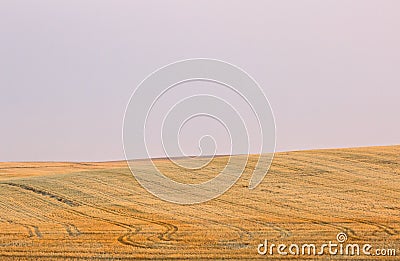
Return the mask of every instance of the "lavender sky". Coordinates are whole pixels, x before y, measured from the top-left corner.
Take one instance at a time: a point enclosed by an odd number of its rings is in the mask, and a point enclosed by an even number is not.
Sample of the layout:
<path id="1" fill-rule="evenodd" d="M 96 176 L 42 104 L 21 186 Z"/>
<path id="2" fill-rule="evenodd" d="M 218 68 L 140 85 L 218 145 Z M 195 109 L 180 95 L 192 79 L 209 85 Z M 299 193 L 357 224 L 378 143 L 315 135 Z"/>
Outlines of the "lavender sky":
<path id="1" fill-rule="evenodd" d="M 241 67 L 256 79 L 268 97 L 275 115 L 278 151 L 306 149 L 400 144 L 400 15 L 400 1 L 393 0 L 307 1 L 108 1 L 1 0 L 0 8 L 0 161 L 98 161 L 123 159 L 122 124 L 125 107 L 133 90 L 150 73 L 162 66 L 178 60 L 197 57 L 207 57 L 223 60 Z"/>

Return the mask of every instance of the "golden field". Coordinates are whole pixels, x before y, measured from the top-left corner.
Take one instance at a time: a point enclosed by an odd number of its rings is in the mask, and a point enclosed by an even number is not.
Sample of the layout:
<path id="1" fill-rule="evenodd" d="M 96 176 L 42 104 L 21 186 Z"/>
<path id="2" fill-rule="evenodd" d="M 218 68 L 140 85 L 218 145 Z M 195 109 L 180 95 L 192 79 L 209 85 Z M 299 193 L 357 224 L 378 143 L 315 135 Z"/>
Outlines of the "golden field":
<path id="1" fill-rule="evenodd" d="M 257 259 L 270 260 L 290 257 L 276 254 L 263 256 L 257 253 L 257 246 L 266 239 L 274 244 L 309 243 L 320 244 L 335 240 L 338 232 L 345 232 L 348 237 L 347 242 L 364 244 L 369 243 L 375 248 L 394 248 L 400 257 L 400 146 L 389 146 L 347 149 L 335 149 L 276 153 L 270 170 L 262 183 L 254 191 L 247 188 L 256 157 L 251 157 L 245 172 L 236 184 L 221 197 L 202 204 L 184 206 L 166 202 L 155 197 L 140 186 L 128 169 L 126 162 L 76 163 L 49 162 L 27 163 L 0 163 L 0 260 L 109 260 L 150 259 L 155 260 L 196 259 Z M 167 160 L 156 160 L 156 164 L 172 178 L 178 181 L 191 183 L 202 182 L 216 175 L 226 163 L 228 157 L 217 157 L 203 170 L 184 171 Z M 349 256 L 331 255 L 326 254 L 319 256 L 292 256 L 297 259 L 348 260 Z M 350 258 L 361 260 L 377 260 L 376 256 L 359 255 Z M 144 170 L 150 161 L 141 161 Z M 386 257 L 387 261 L 397 257 Z"/>

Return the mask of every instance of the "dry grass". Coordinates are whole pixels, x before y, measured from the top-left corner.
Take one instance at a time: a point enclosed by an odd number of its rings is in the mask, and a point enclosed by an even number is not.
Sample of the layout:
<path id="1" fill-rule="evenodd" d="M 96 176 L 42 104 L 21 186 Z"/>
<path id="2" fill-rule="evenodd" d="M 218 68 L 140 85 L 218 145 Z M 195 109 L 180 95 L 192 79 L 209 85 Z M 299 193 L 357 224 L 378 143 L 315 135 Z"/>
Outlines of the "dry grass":
<path id="1" fill-rule="evenodd" d="M 256 246 L 265 239 L 277 243 L 318 243 L 334 241 L 338 232 L 347 232 L 350 242 L 370 243 L 378 247 L 393 247 L 400 251 L 399 243 L 400 219 L 400 146 L 292 152 L 276 154 L 270 171 L 261 185 L 254 190 L 248 190 L 247 187 L 254 159 L 250 161 L 244 174 L 237 184 L 221 197 L 203 204 L 187 206 L 173 204 L 159 200 L 140 187 L 129 171 L 125 162 L 93 163 L 0 163 L 0 259 L 22 260 L 27 259 L 46 260 L 82 258 L 96 260 L 153 259 L 252 259 L 259 258 L 271 260 L 271 256 L 258 256 Z M 164 160 L 158 160 L 157 164 L 167 171 L 169 176 L 177 180 L 197 183 L 213 176 L 226 161 L 225 157 L 218 157 L 202 172 L 185 173 Z M 326 256 L 320 258 L 342 260 L 343 256 Z M 142 162 L 144 169 L 148 162 Z"/>

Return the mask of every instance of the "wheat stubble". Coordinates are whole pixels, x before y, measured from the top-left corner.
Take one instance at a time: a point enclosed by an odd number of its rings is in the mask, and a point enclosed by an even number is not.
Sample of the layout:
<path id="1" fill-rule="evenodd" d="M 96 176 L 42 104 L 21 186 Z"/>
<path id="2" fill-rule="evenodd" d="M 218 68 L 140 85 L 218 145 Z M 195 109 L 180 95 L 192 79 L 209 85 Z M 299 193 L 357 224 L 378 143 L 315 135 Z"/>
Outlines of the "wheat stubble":
<path id="1" fill-rule="evenodd" d="M 334 240 L 337 232 L 345 232 L 351 242 L 368 242 L 376 246 L 391 246 L 399 248 L 400 215 L 400 146 L 388 146 L 350 149 L 320 150 L 277 153 L 270 170 L 263 183 L 254 190 L 248 190 L 247 186 L 256 160 L 253 155 L 241 179 L 224 195 L 214 200 L 199 205 L 183 206 L 161 201 L 146 191 L 137 183 L 124 162 L 86 163 L 0 163 L 0 260 L 22 260 L 26 259 L 49 260 L 80 258 L 98 260 L 153 259 L 252 259 L 259 258 L 271 260 L 271 257 L 258 256 L 256 246 L 265 239 L 279 243 L 320 243 Z M 165 160 L 159 159 L 155 162 L 170 177 L 180 182 L 198 183 L 214 176 L 226 162 L 227 157 L 217 157 L 204 170 L 187 172 Z M 149 161 L 141 161 L 143 169 L 148 168 Z M 339 257 L 322 256 L 321 258 L 341 259 Z"/>

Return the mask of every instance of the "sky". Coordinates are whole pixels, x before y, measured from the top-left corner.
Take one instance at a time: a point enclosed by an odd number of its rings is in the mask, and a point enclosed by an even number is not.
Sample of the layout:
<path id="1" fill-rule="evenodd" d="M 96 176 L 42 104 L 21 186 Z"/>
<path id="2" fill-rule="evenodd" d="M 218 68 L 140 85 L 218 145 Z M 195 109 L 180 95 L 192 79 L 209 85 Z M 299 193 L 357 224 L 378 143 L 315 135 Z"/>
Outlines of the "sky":
<path id="1" fill-rule="evenodd" d="M 0 161 L 103 161 L 124 159 L 122 125 L 126 106 L 133 91 L 144 78 L 160 67 L 179 60 L 200 57 L 217 59 L 239 66 L 256 79 L 268 98 L 274 114 L 276 125 L 276 151 L 400 144 L 400 39 L 400 2 L 395 0 L 309 1 L 153 1 L 105 1 L 1 0 L 0 6 Z"/>

